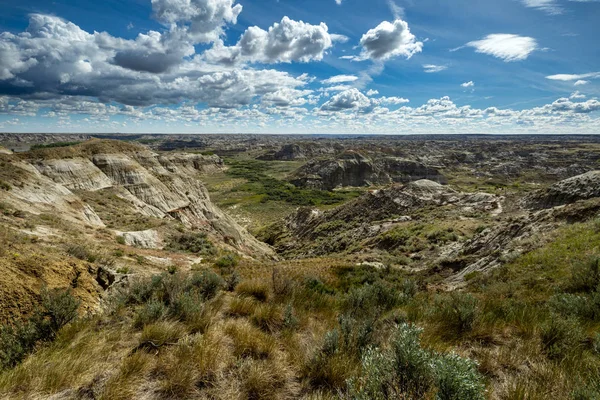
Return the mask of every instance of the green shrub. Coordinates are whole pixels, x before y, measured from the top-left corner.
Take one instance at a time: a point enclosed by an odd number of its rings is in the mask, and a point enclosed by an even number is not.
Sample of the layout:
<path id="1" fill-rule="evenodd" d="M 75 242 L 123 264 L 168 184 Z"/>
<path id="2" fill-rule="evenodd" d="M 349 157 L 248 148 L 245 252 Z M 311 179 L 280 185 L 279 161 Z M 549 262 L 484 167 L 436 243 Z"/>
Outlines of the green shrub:
<path id="1" fill-rule="evenodd" d="M 95 251 L 91 250 L 86 246 L 81 244 L 74 244 L 67 247 L 67 252 L 69 255 L 79 259 L 85 261 L 92 263 L 98 259 L 98 255 Z"/>
<path id="2" fill-rule="evenodd" d="M 124 236 L 119 235 L 119 236 L 116 237 L 116 242 L 119 244 L 124 245 L 126 244 L 126 240 L 125 240 Z"/>
<path id="3" fill-rule="evenodd" d="M 408 393 L 415 398 L 422 398 L 432 385 L 431 355 L 421 347 L 420 341 L 421 329 L 407 324 L 404 324 L 399 327 L 392 343 L 394 365 L 395 369 L 395 377 L 399 390 L 403 393 Z"/>
<path id="4" fill-rule="evenodd" d="M 358 378 L 353 378 L 348 381 L 348 390 L 349 398 L 355 400 L 386 400 L 392 398 L 401 398 L 394 383 L 395 366 L 393 358 L 377 349 L 368 348 L 363 356 L 361 365 L 362 369 L 361 374 Z"/>
<path id="5" fill-rule="evenodd" d="M 340 348 L 351 356 L 359 357 L 366 348 L 372 343 L 374 338 L 375 322 L 374 318 L 369 318 L 362 320 L 355 319 L 348 315 L 343 315 L 338 318 L 341 344 L 340 343 Z"/>
<path id="6" fill-rule="evenodd" d="M 590 320 L 595 321 L 600 320 L 600 292 L 595 292 L 590 295 L 583 294 L 575 294 L 565 293 L 556 295 L 551 298 L 548 303 L 552 310 L 566 317 L 573 316 L 585 320 Z"/>
<path id="7" fill-rule="evenodd" d="M 37 315 L 42 317 L 44 328 L 47 332 L 46 336 L 50 339 L 54 338 L 60 329 L 78 317 L 77 311 L 81 302 L 72 296 L 70 290 L 65 291 L 57 290 L 48 290 L 43 287 L 41 295 L 41 302 L 42 310 L 38 311 Z"/>
<path id="8" fill-rule="evenodd" d="M 477 371 L 477 364 L 471 360 L 459 356 L 451 353 L 440 357 L 435 361 L 435 377 L 437 389 L 436 399 L 441 400 L 485 400 L 485 388 L 481 374 Z"/>
<path id="9" fill-rule="evenodd" d="M 218 291 L 225 287 L 225 281 L 217 274 L 211 271 L 205 271 L 201 273 L 194 273 L 189 281 L 190 285 L 196 288 L 204 299 L 204 300 L 208 300 L 213 298 L 217 295 Z"/>
<path id="10" fill-rule="evenodd" d="M 415 399 L 430 398 L 434 391 L 438 400 L 484 400 L 484 386 L 482 377 L 477 370 L 477 365 L 471 360 L 462 358 L 454 354 L 439 355 L 427 351 L 421 347 L 420 338 L 422 329 L 402 323 L 397 329 L 392 341 L 390 349 L 382 350 L 370 348 L 366 350 L 362 358 L 362 373 L 357 377 L 348 381 L 350 399 L 381 399 L 398 398 Z"/>
<path id="11" fill-rule="evenodd" d="M 286 329 L 292 330 L 296 328 L 299 324 L 298 318 L 295 315 L 293 307 L 291 303 L 289 303 L 286 307 L 285 311 L 284 312 L 283 323 L 283 327 Z M 600 347 L 600 342 L 599 345 Z"/>
<path id="12" fill-rule="evenodd" d="M 377 280 L 373 285 L 365 285 L 361 287 L 356 287 L 350 290 L 344 301 L 344 309 L 352 315 L 372 315 L 389 310 L 401 304 L 404 300 L 404 294 L 391 285 L 381 280 Z"/>
<path id="13" fill-rule="evenodd" d="M 31 353 L 39 343 L 54 340 L 59 330 L 77 318 L 77 312 L 80 302 L 72 296 L 70 290 L 63 291 L 59 290 L 48 290 L 43 287 L 41 295 L 41 306 L 26 322 L 19 322 L 12 326 L 0 326 L 0 369 L 12 367 L 22 361 L 27 354 Z"/>
<path id="14" fill-rule="evenodd" d="M 576 264 L 572 269 L 572 274 L 566 288 L 570 292 L 584 292 L 589 293 L 597 290 L 600 284 L 600 258 L 595 258 L 585 263 Z"/>
<path id="15" fill-rule="evenodd" d="M 211 256 L 216 254 L 216 249 L 212 243 L 207 237 L 206 233 L 201 232 L 199 233 L 185 233 L 175 236 L 167 246 L 170 250 L 179 251 L 183 251 L 203 255 Z"/>
<path id="16" fill-rule="evenodd" d="M 142 328 L 145 326 L 158 321 L 166 314 L 166 308 L 163 303 L 155 300 L 152 300 L 142 306 L 135 314 L 133 323 L 136 328 Z"/>
<path id="17" fill-rule="evenodd" d="M 584 335 L 581 328 L 575 320 L 562 318 L 554 315 L 541 327 L 540 336 L 542 347 L 542 351 L 546 354 L 549 359 L 560 360 L 571 354 L 580 350 Z"/>
<path id="18" fill-rule="evenodd" d="M 195 294 L 183 292 L 171 302 L 168 313 L 171 318 L 184 322 L 193 322 L 199 319 L 204 309 L 204 307 L 201 295 L 194 293 Z"/>
<path id="19" fill-rule="evenodd" d="M 434 306 L 433 314 L 434 322 L 438 324 L 442 332 L 445 336 L 456 335 L 461 335 L 472 330 L 476 320 L 478 311 L 476 298 L 469 294 L 458 292 L 438 297 Z"/>
<path id="20" fill-rule="evenodd" d="M 215 261 L 214 265 L 218 268 L 223 272 L 232 272 L 233 269 L 238 265 L 239 261 L 238 257 L 236 255 L 232 254 L 227 254 L 223 256 L 222 256 Z"/>

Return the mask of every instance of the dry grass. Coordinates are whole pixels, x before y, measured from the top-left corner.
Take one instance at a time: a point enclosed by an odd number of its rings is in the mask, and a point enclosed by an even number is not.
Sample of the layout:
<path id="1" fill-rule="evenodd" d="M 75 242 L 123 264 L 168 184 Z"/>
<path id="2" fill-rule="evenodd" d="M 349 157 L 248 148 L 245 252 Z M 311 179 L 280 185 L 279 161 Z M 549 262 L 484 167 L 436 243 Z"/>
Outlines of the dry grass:
<path id="1" fill-rule="evenodd" d="M 236 291 L 239 295 L 244 296 L 252 297 L 259 301 L 264 302 L 268 301 L 272 295 L 272 291 L 269 283 L 263 281 L 255 280 L 251 280 L 249 281 L 245 281 L 241 283 L 236 287 Z"/>
<path id="2" fill-rule="evenodd" d="M 78 387 L 92 381 L 113 367 L 113 362 L 127 352 L 131 341 L 127 334 L 119 329 L 107 329 L 97 330 L 93 323 L 84 322 L 73 325 L 65 329 L 53 345 L 42 349 L 15 368 L 4 372 L 0 376 L 0 398 L 3 394 L 8 397 L 32 398 L 36 394 L 50 394 L 57 393 L 70 388 Z"/>
<path id="3" fill-rule="evenodd" d="M 232 338 L 233 342 L 233 353 L 235 357 L 240 358 L 269 359 L 273 357 L 277 347 L 277 343 L 274 337 L 263 332 L 246 321 L 239 320 L 228 322 L 224 330 L 226 334 Z"/>

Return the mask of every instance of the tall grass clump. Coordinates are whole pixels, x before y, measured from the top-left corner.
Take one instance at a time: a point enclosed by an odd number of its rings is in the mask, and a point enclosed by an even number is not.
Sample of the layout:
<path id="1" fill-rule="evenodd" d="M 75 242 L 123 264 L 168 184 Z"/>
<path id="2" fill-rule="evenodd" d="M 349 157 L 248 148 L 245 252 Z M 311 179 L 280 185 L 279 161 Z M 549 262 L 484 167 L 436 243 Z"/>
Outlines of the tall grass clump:
<path id="1" fill-rule="evenodd" d="M 478 315 L 478 302 L 476 298 L 469 293 L 455 292 L 448 295 L 440 296 L 436 300 L 431 317 L 442 335 L 448 337 L 454 336 L 459 337 L 473 329 Z"/>

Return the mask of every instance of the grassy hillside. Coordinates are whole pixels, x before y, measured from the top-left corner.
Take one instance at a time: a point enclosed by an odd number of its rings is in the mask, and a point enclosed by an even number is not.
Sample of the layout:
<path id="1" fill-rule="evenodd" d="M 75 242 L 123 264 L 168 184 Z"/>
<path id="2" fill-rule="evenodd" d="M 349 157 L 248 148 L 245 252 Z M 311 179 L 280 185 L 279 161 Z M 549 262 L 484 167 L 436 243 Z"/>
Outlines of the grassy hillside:
<path id="1" fill-rule="evenodd" d="M 82 317 L 62 328 L 50 344 L 40 343 L 35 352 L 15 367 L 7 367 L 0 375 L 0 393 L 7 398 L 28 398 L 58 394 L 62 398 L 224 398 L 255 399 L 284 398 L 341 398 L 367 399 L 395 397 L 453 399 L 534 399 L 561 398 L 592 399 L 600 397 L 600 337 L 598 333 L 600 314 L 597 289 L 600 282 L 600 222 L 594 221 L 561 228 L 550 244 L 510 262 L 489 276 L 472 276 L 463 292 L 443 293 L 426 287 L 427 275 L 409 275 L 394 269 L 374 269 L 326 259 L 297 261 L 275 265 L 245 261 L 218 262 L 211 268 L 135 279 L 129 287 L 114 292 L 104 313 Z M 9 346 L 4 336 L 0 354 L 5 354 Z"/>

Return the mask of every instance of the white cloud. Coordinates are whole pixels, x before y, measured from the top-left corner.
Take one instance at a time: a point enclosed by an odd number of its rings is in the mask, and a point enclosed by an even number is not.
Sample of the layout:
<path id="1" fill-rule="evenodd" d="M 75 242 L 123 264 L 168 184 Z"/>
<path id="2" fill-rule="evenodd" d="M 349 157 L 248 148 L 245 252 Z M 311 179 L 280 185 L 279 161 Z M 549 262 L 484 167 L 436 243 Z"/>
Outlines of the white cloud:
<path id="1" fill-rule="evenodd" d="M 335 1 L 337 5 L 341 5 L 342 4 L 342 0 L 335 0 Z"/>
<path id="2" fill-rule="evenodd" d="M 547 76 L 546 78 L 551 80 L 568 81 L 573 81 L 587 79 L 593 79 L 600 78 L 600 72 L 591 72 L 593 73 L 579 74 L 559 74 Z"/>
<path id="3" fill-rule="evenodd" d="M 377 90 L 371 89 L 367 91 L 367 96 L 373 96 L 379 94 L 379 91 Z"/>
<path id="4" fill-rule="evenodd" d="M 583 80 L 577 80 L 574 84 L 574 86 L 580 86 L 585 85 L 589 83 L 589 81 Z"/>
<path id="5" fill-rule="evenodd" d="M 360 79 L 356 76 L 352 75 L 337 75 L 321 81 L 322 84 L 328 85 L 342 83 L 350 82 L 354 82 Z"/>
<path id="6" fill-rule="evenodd" d="M 399 97 L 390 97 L 382 96 L 384 97 L 373 99 L 371 99 L 372 103 L 378 105 L 397 105 L 411 102 L 408 99 Z"/>
<path id="7" fill-rule="evenodd" d="M 583 94 L 578 91 L 576 91 L 570 95 L 569 99 L 573 100 L 574 99 L 582 99 L 586 98 L 586 95 Z"/>
<path id="8" fill-rule="evenodd" d="M 561 14 L 563 10 L 556 2 L 556 0 L 521 0 L 526 7 L 538 9 L 552 15 Z"/>
<path id="9" fill-rule="evenodd" d="M 335 95 L 328 101 L 321 106 L 321 110 L 330 111 L 353 110 L 370 107 L 371 103 L 368 97 L 363 94 L 356 88 L 352 88 Z"/>
<path id="10" fill-rule="evenodd" d="M 475 48 L 476 52 L 494 56 L 501 59 L 506 62 L 521 61 L 527 59 L 530 54 L 538 48 L 537 41 L 531 37 L 527 37 L 511 34 L 491 34 L 480 40 L 470 42 L 465 45 Z"/>
<path id="11" fill-rule="evenodd" d="M 333 46 L 333 42 L 337 40 L 343 40 L 344 36 L 340 35 L 329 35 L 327 24 L 313 25 L 299 21 L 295 21 L 285 16 L 279 23 L 275 23 L 266 31 L 256 26 L 249 27 L 243 34 L 236 45 L 227 47 L 221 42 L 217 42 L 214 47 L 205 53 L 205 57 L 208 61 L 216 63 L 234 64 L 243 62 L 280 63 L 319 61 L 323 59 L 325 52 Z"/>
<path id="12" fill-rule="evenodd" d="M 151 0 L 153 13 L 154 17 L 160 22 L 172 28 L 174 26 L 190 35 L 195 42 L 211 42 L 216 40 L 223 32 L 224 25 L 228 23 L 237 24 L 237 19 L 242 10 L 241 4 L 234 4 L 236 0 Z"/>
<path id="13" fill-rule="evenodd" d="M 422 51 L 423 43 L 416 40 L 416 37 L 411 33 L 407 23 L 401 19 L 397 19 L 393 22 L 384 21 L 375 28 L 368 31 L 360 40 L 360 44 L 362 47 L 362 54 L 354 59 L 359 60 L 364 60 L 368 59 L 379 60 L 386 60 L 400 56 L 410 59 L 413 55 Z"/>
<path id="14" fill-rule="evenodd" d="M 463 83 L 462 82 L 461 87 L 466 88 L 474 87 L 475 85 L 476 84 L 472 81 L 470 81 L 468 82 Z"/>
<path id="15" fill-rule="evenodd" d="M 423 64 L 424 72 L 427 73 L 435 73 L 443 71 L 447 69 L 448 69 L 448 67 L 444 65 L 425 64 L 424 66 Z"/>

